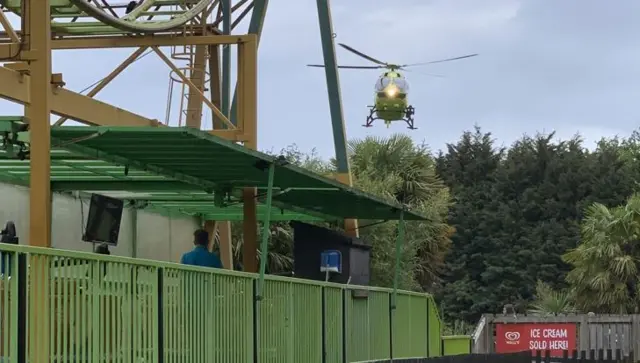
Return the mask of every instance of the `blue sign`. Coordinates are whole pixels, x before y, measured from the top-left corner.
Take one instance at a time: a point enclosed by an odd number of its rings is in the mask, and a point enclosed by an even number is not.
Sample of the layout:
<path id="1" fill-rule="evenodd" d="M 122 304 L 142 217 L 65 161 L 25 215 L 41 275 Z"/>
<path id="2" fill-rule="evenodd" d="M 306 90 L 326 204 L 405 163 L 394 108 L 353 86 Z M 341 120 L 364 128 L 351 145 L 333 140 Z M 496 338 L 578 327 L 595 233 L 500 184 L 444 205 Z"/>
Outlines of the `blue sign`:
<path id="1" fill-rule="evenodd" d="M 327 272 L 342 273 L 342 258 L 340 251 L 334 250 L 329 250 L 321 252 L 321 263 L 320 272 Z"/>

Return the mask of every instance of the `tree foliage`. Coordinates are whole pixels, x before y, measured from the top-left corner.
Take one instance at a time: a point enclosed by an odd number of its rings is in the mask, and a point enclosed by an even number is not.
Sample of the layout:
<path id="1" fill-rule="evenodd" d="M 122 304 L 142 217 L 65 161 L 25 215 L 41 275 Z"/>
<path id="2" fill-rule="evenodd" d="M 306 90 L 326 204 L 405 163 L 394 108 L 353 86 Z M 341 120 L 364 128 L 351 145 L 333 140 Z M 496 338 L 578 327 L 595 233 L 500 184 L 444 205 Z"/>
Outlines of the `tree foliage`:
<path id="1" fill-rule="evenodd" d="M 536 287 L 534 299 L 529 308 L 529 314 L 539 315 L 544 316 L 549 315 L 566 314 L 575 312 L 573 297 L 568 290 L 555 290 L 545 282 L 538 281 Z"/>
<path id="2" fill-rule="evenodd" d="M 408 136 L 394 135 L 388 138 L 370 138 L 349 141 L 349 157 L 355 186 L 389 201 L 403 201 L 410 208 L 426 215 L 430 220 L 423 222 L 407 222 L 401 260 L 400 287 L 417 290 L 428 289 L 438 280 L 450 242 L 449 237 L 453 231 L 446 221 L 449 204 L 448 189 L 436 174 L 434 161 L 425 145 L 416 145 Z M 392 286 L 395 266 L 395 247 L 397 231 L 397 222 L 364 221 L 359 221 L 361 238 L 372 246 L 371 283 L 378 286 Z M 285 273 L 293 269 L 292 246 L 293 231 L 287 222 L 271 223 L 270 230 L 268 272 L 273 273 Z M 278 152 L 290 162 L 321 174 L 329 175 L 335 172 L 334 162 L 321 159 L 313 149 L 310 153 L 302 152 L 295 144 Z M 241 222 L 233 225 L 234 256 L 239 264 L 241 260 L 242 230 Z M 324 224 L 329 228 L 337 227 Z"/>
<path id="3" fill-rule="evenodd" d="M 455 204 L 450 210 L 449 221 L 457 231 L 452 238 L 453 244 L 451 252 L 447 258 L 443 284 L 438 295 L 449 320 L 477 321 L 481 313 L 499 313 L 505 304 L 513 304 L 519 312 L 528 311 L 532 302 L 542 311 L 557 312 L 569 300 L 586 298 L 583 296 L 565 293 L 568 283 L 566 278 L 573 267 L 562 258 L 564 253 L 577 247 L 582 238 L 580 225 L 587 207 L 597 202 L 609 208 L 623 203 L 636 188 L 636 180 L 640 177 L 638 135 L 628 139 L 601 140 L 594 150 L 588 150 L 579 136 L 566 140 L 556 140 L 554 134 L 546 135 L 524 136 L 508 148 L 496 147 L 490 133 L 484 133 L 477 127 L 473 132 L 465 132 L 457 143 L 448 146 L 447 151 L 438 155 L 437 170 L 451 190 Z M 542 299 L 539 280 L 554 293 Z M 576 307 L 582 307 L 576 300 Z"/>
<path id="4" fill-rule="evenodd" d="M 387 200 L 400 201 L 428 216 L 429 221 L 408 223 L 405 243 L 401 249 L 401 287 L 435 292 L 446 319 L 457 327 L 475 323 L 482 313 L 499 313 L 505 304 L 512 304 L 519 313 L 554 314 L 572 311 L 612 313 L 638 311 L 639 299 L 636 289 L 640 257 L 637 245 L 640 228 L 640 197 L 629 198 L 637 189 L 640 178 L 640 133 L 636 132 L 627 138 L 602 139 L 590 150 L 579 136 L 559 141 L 554 134 L 525 135 L 508 147 L 497 145 L 491 134 L 477 128 L 462 134 L 459 140 L 433 157 L 426 145 L 416 144 L 408 136 L 396 135 L 385 138 L 370 137 L 349 142 L 349 159 L 356 186 Z M 384 286 L 392 285 L 397 222 L 371 224 L 378 221 L 360 221 L 361 236 L 372 245 L 372 284 Z M 270 232 L 270 272 L 291 271 L 291 255 L 292 233 L 288 223 L 273 223 Z M 335 162 L 321 159 L 315 152 L 303 153 L 295 145 L 281 151 L 291 162 L 328 176 L 335 172 Z M 233 239 L 237 245 L 242 243 L 240 233 Z"/>
<path id="5" fill-rule="evenodd" d="M 388 138 L 367 137 L 361 140 L 351 140 L 349 144 L 349 155 L 356 186 L 378 196 L 405 204 L 410 208 L 427 216 L 430 220 L 423 222 L 407 222 L 404 243 L 402 248 L 400 287 L 416 290 L 423 289 L 429 290 L 439 279 L 439 275 L 444 265 L 444 258 L 449 249 L 451 235 L 454 231 L 446 222 L 448 209 L 450 202 L 448 189 L 436 174 L 434 161 L 426 145 L 416 145 L 407 135 L 393 135 Z M 361 229 L 361 237 L 372 245 L 372 283 L 381 286 L 391 286 L 395 264 L 395 247 L 398 222 L 387 222 Z M 374 221 L 360 221 L 361 225 L 365 226 Z"/>
<path id="6" fill-rule="evenodd" d="M 576 304 L 584 311 L 590 311 L 598 313 L 638 313 L 640 302 L 637 283 L 640 278 L 640 248 L 638 244 L 640 236 L 640 195 L 635 194 L 624 205 L 608 209 L 604 204 L 596 203 L 589 207 L 581 227 L 582 241 L 578 247 L 566 253 L 563 258 L 574 268 L 566 277 L 576 298 Z"/>

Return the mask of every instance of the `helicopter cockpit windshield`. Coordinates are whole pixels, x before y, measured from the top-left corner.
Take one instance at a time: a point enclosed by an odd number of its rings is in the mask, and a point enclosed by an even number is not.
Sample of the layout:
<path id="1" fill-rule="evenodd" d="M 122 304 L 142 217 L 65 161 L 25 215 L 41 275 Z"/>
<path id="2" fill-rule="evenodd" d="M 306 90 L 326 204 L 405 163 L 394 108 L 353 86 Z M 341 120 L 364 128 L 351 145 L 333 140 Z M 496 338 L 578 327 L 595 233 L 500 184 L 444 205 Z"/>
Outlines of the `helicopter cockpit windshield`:
<path id="1" fill-rule="evenodd" d="M 384 77 L 384 76 L 378 79 L 375 87 L 377 92 L 381 92 L 390 84 L 390 80 L 388 77 Z"/>
<path id="2" fill-rule="evenodd" d="M 407 93 L 409 90 L 409 83 L 403 78 L 395 78 L 393 81 L 394 85 L 399 89 L 401 93 Z"/>
<path id="3" fill-rule="evenodd" d="M 407 93 L 409 90 L 409 85 L 407 81 L 403 78 L 393 77 L 381 76 L 376 83 L 376 92 L 383 92 L 389 85 L 393 85 L 397 88 L 400 93 Z"/>

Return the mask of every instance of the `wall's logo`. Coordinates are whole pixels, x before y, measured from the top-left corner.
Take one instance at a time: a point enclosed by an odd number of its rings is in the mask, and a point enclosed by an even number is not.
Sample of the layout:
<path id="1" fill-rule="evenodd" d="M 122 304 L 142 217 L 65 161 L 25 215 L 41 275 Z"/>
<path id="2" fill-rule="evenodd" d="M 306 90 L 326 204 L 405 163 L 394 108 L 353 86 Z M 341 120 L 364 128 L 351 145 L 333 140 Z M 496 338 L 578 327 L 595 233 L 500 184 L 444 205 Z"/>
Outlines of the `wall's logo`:
<path id="1" fill-rule="evenodd" d="M 519 344 L 520 334 L 519 332 L 506 332 L 505 334 L 506 342 L 507 344 L 514 345 Z"/>

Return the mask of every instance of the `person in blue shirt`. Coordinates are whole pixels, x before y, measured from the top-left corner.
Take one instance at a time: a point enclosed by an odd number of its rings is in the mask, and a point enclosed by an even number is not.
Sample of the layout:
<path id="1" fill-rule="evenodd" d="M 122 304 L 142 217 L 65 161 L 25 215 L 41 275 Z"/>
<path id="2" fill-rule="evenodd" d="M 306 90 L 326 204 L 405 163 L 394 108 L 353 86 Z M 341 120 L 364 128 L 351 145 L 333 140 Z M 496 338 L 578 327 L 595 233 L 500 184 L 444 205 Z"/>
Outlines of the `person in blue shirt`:
<path id="1" fill-rule="evenodd" d="M 202 229 L 199 229 L 194 232 L 194 243 L 195 247 L 193 250 L 182 255 L 181 262 L 182 264 L 206 267 L 218 268 L 222 268 L 222 264 L 220 258 L 215 254 L 208 250 L 209 237 L 208 232 Z"/>

